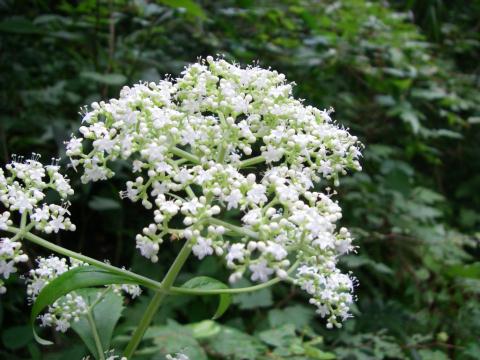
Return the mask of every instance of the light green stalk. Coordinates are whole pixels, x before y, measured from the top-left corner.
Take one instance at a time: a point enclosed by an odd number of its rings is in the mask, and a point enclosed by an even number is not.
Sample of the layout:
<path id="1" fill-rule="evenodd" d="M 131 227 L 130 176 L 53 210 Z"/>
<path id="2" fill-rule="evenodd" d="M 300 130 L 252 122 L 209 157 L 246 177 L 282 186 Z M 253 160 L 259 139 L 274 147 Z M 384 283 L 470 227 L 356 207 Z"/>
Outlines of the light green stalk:
<path id="1" fill-rule="evenodd" d="M 192 249 L 190 241 L 186 241 L 166 275 L 161 284 L 159 291 L 157 291 L 149 304 L 144 314 L 124 352 L 124 356 L 128 359 L 132 357 L 134 353 L 141 341 L 155 314 L 157 313 L 158 309 L 167 293 L 161 290 L 169 291 L 182 267 L 190 254 Z"/>

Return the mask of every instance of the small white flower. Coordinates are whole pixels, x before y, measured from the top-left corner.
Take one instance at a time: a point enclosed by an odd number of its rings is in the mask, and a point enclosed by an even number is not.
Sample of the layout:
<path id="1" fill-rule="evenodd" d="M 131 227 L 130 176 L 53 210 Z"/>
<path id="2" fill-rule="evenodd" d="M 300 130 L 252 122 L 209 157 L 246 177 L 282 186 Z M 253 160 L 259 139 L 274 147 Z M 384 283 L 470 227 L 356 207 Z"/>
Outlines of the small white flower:
<path id="1" fill-rule="evenodd" d="M 6 230 L 9 225 L 11 225 L 10 214 L 8 211 L 6 211 L 1 214 L 0 215 L 0 230 Z"/>
<path id="2" fill-rule="evenodd" d="M 241 191 L 238 189 L 234 189 L 225 199 L 227 202 L 227 210 L 229 210 L 233 208 L 237 208 L 240 200 L 243 198 Z"/>
<path id="3" fill-rule="evenodd" d="M 270 275 L 274 273 L 274 270 L 268 267 L 266 260 L 262 260 L 258 262 L 249 266 L 249 269 L 252 271 L 251 280 L 254 281 L 266 282 L 268 279 Z"/>
<path id="4" fill-rule="evenodd" d="M 245 245 L 241 243 L 236 243 L 238 244 L 232 244 L 229 249 L 226 258 L 228 262 L 232 262 L 236 260 L 240 261 L 240 262 L 244 260 L 245 252 Z"/>
<path id="5" fill-rule="evenodd" d="M 271 241 L 269 241 L 267 246 L 266 248 L 266 252 L 271 254 L 274 256 L 275 260 L 279 261 L 285 258 L 288 254 L 284 247 L 281 245 Z"/>
<path id="6" fill-rule="evenodd" d="M 269 145 L 268 145 L 265 151 L 262 152 L 262 154 L 266 160 L 267 163 L 275 162 L 280 160 L 284 154 L 284 150 L 275 148 L 273 146 Z"/>
<path id="7" fill-rule="evenodd" d="M 196 242 L 196 243 L 192 248 L 193 253 L 201 260 L 202 259 L 206 256 L 208 255 L 212 255 L 213 253 L 212 241 L 210 239 L 202 238 L 204 237 L 199 237 Z"/>
<path id="8" fill-rule="evenodd" d="M 252 189 L 247 192 L 247 199 L 255 204 L 264 203 L 269 199 L 265 196 L 266 190 L 265 186 L 259 184 L 255 184 L 252 188 Z"/>
<path id="9" fill-rule="evenodd" d="M 0 260 L 0 275 L 4 277 L 6 279 L 8 279 L 11 274 L 16 272 L 17 270 L 15 267 L 15 262 L 12 260 L 8 261 L 2 260 Z"/>

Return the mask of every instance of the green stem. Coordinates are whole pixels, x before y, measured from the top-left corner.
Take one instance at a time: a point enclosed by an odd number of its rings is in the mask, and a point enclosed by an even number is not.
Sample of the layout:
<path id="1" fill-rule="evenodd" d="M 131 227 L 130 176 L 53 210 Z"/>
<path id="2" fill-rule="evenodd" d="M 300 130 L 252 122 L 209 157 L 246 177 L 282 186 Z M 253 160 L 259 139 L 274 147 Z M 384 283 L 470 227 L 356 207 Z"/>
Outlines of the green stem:
<path id="1" fill-rule="evenodd" d="M 110 291 L 111 291 L 111 287 L 109 286 L 95 299 L 93 303 L 89 305 L 89 311 L 92 311 L 96 305 L 98 305 L 104 298 L 106 294 Z"/>
<path id="2" fill-rule="evenodd" d="M 176 147 L 172 147 L 170 150 L 172 153 L 178 156 L 187 160 L 191 161 L 192 163 L 199 164 L 201 163 L 200 159 L 196 156 L 190 153 Z"/>
<path id="3" fill-rule="evenodd" d="M 232 294 L 236 294 L 257 291 L 269 287 L 282 281 L 288 281 L 290 282 L 295 281 L 288 276 L 287 279 L 283 279 L 276 277 L 263 283 L 248 287 L 239 288 L 219 289 L 204 290 L 183 288 L 173 287 L 170 288 L 170 293 L 176 294 L 189 295 L 211 295 Z M 297 261 L 286 271 L 289 276 L 299 265 L 299 261 Z"/>
<path id="4" fill-rule="evenodd" d="M 124 356 L 129 359 L 132 357 L 143 337 L 152 320 L 163 300 L 172 286 L 182 267 L 190 254 L 192 249 L 191 246 L 190 241 L 186 241 L 166 275 L 161 284 L 161 290 L 157 291 L 148 306 L 140 322 L 134 332 L 131 339 L 124 352 Z"/>
<path id="5" fill-rule="evenodd" d="M 97 260 L 59 246 L 41 238 L 29 232 L 25 232 L 22 237 L 36 244 L 62 255 L 76 259 L 111 272 L 117 274 L 132 278 L 134 280 L 138 281 L 139 284 L 154 289 L 162 289 L 161 283 L 127 270 L 118 268 L 114 266 Z M 15 227 L 10 226 L 5 230 L 11 233 L 17 234 L 21 232 L 21 230 Z"/>
<path id="6" fill-rule="evenodd" d="M 265 162 L 265 157 L 260 155 L 240 162 L 239 164 L 239 168 L 243 168 L 260 163 Z"/>
<path id="7" fill-rule="evenodd" d="M 89 309 L 86 314 L 88 322 L 90 326 L 94 340 L 98 355 L 98 359 L 101 360 L 105 360 L 105 358 L 102 343 L 101 343 L 97 328 L 90 309 Z"/>
<path id="8" fill-rule="evenodd" d="M 226 150 L 225 142 L 223 141 L 222 141 L 219 146 L 219 149 L 217 158 L 217 162 L 221 164 L 224 162 Z M 218 113 L 221 124 L 226 128 L 227 131 L 229 128 L 229 127 L 225 120 L 224 116 L 222 113 Z M 225 133 L 223 136 L 224 140 L 225 138 L 226 137 L 227 137 Z M 228 135 L 228 130 L 227 133 Z"/>
<path id="9" fill-rule="evenodd" d="M 20 227 L 22 231 L 24 230 L 26 226 L 27 217 L 27 213 L 28 212 L 24 211 L 21 216 L 21 218 Z"/>
<path id="10" fill-rule="evenodd" d="M 11 238 L 11 240 L 12 242 L 17 240 L 23 238 L 25 233 L 29 232 L 34 226 L 34 224 L 32 223 L 23 228 L 19 229 L 18 233 L 15 234 L 13 238 Z"/>
<path id="11" fill-rule="evenodd" d="M 228 222 L 215 218 L 209 218 L 207 221 L 213 224 L 222 226 L 240 235 L 250 237 L 257 240 L 259 239 L 259 235 L 255 232 L 251 230 L 238 226 L 232 224 Z"/>
<path id="12" fill-rule="evenodd" d="M 194 192 L 190 186 L 188 186 L 185 188 L 185 192 L 186 191 L 188 196 L 192 199 L 196 197 L 195 193 Z"/>
<path id="13" fill-rule="evenodd" d="M 138 282 L 138 284 L 165 294 L 184 294 L 200 296 L 201 295 L 232 294 L 250 292 L 273 285 L 281 281 L 281 279 L 276 278 L 261 284 L 249 287 L 240 288 L 205 290 L 189 289 L 171 286 L 168 291 L 161 283 L 130 271 L 116 267 L 81 254 L 75 252 L 49 242 L 27 231 L 22 237 L 38 245 L 65 256 L 71 257 L 89 264 L 120 275 L 128 277 Z M 6 231 L 16 234 L 20 234 L 22 230 L 10 226 Z M 225 226 L 225 224 L 232 225 L 217 219 L 213 223 Z"/>

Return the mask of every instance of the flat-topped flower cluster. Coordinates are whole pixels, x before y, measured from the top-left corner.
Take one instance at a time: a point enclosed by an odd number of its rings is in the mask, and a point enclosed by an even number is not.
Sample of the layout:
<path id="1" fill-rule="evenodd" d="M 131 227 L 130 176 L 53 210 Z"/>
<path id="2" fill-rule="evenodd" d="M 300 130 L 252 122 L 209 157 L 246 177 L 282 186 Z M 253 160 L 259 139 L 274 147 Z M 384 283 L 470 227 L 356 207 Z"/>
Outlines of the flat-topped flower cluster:
<path id="1" fill-rule="evenodd" d="M 152 223 L 136 236 L 136 244 L 142 255 L 156 263 L 162 242 L 171 237 L 187 239 L 191 244 L 193 253 L 200 259 L 214 254 L 223 257 L 228 268 L 232 269 L 231 282 L 247 275 L 254 281 L 264 282 L 275 276 L 285 279 L 291 278 L 309 293 L 320 314 L 327 317 L 329 326 L 339 325 L 338 319 L 348 318 L 348 308 L 352 301 L 353 282 L 350 276 L 339 271 L 336 265 L 339 257 L 352 249 L 350 233 L 344 228 L 337 229 L 336 223 L 341 217 L 341 210 L 329 190 L 322 192 L 320 186 L 330 182 L 337 186 L 339 176 L 347 173 L 348 169 L 359 170 L 360 145 L 355 137 L 331 120 L 330 112 L 306 105 L 292 96 L 292 84 L 287 82 L 283 74 L 256 66 L 244 68 L 221 59 L 208 58 L 186 68 L 181 77 L 148 84 L 142 83 L 123 88 L 118 99 L 93 104 L 84 115 L 79 137 L 73 137 L 65 146 L 75 168 L 83 168 L 83 182 L 106 180 L 114 175 L 111 164 L 117 159 L 129 159 L 134 179 L 127 182 L 122 197 L 141 202 L 145 208 L 152 209 Z"/>

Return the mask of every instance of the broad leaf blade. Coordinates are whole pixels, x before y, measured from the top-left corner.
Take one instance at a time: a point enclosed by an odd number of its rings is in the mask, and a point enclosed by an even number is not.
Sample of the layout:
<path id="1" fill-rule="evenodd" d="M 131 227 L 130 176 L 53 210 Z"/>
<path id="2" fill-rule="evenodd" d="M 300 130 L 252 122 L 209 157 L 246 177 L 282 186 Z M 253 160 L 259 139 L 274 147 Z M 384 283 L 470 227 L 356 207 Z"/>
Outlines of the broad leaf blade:
<path id="1" fill-rule="evenodd" d="M 103 295 L 103 299 L 93 308 L 92 315 L 99 335 L 103 350 L 105 351 L 109 350 L 113 331 L 117 323 L 121 316 L 123 309 L 123 301 L 121 296 L 111 290 Z M 72 328 L 81 338 L 92 354 L 98 355 L 94 337 L 86 316 L 84 314 L 79 321 L 72 323 Z M 77 292 L 86 300 L 87 304 L 91 304 L 95 302 L 100 294 L 103 290 L 91 289 L 84 289 Z"/>
<path id="2" fill-rule="evenodd" d="M 203 276 L 199 276 L 201 277 L 196 277 L 186 282 L 182 287 L 185 288 L 205 290 L 229 289 L 229 287 L 225 284 L 215 279 L 209 277 Z M 230 294 L 220 294 L 219 296 L 220 298 L 218 306 L 216 311 L 212 319 L 217 319 L 222 316 L 231 304 L 232 298 Z"/>
<path id="3" fill-rule="evenodd" d="M 458 277 L 476 279 L 480 279 L 480 261 L 475 263 L 464 265 L 465 264 L 459 265 L 454 265 L 447 268 L 447 274 L 454 277 Z"/>
<path id="4" fill-rule="evenodd" d="M 80 266 L 64 273 L 44 287 L 37 297 L 32 308 L 30 320 L 34 335 L 36 341 L 43 345 L 50 345 L 52 342 L 40 338 L 35 331 L 34 326 L 35 320 L 40 313 L 49 305 L 54 303 L 59 298 L 75 290 L 92 287 L 113 284 L 133 284 L 137 283 L 130 278 L 117 274 L 112 273 L 102 269 L 92 266 Z"/>

